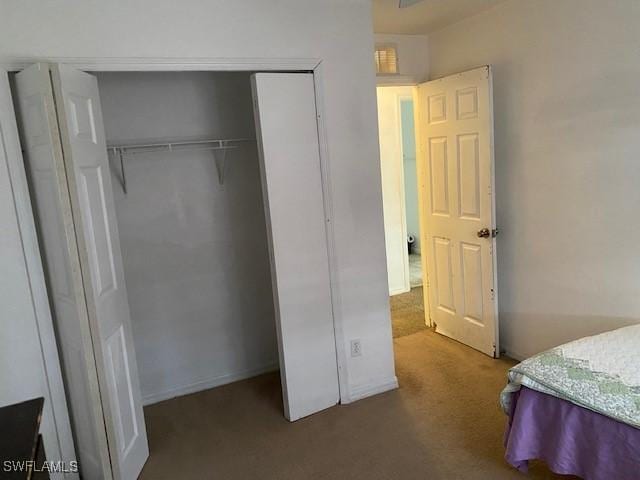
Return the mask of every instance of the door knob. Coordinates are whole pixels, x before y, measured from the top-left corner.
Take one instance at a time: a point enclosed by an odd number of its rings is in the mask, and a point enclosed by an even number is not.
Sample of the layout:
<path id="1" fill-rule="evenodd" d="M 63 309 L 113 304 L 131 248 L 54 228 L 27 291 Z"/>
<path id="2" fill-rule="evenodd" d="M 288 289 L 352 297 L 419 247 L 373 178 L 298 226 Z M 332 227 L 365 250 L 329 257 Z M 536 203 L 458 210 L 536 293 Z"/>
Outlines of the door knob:
<path id="1" fill-rule="evenodd" d="M 499 232 L 498 228 L 491 230 L 487 228 L 483 228 L 477 232 L 477 236 L 480 238 L 495 238 Z"/>

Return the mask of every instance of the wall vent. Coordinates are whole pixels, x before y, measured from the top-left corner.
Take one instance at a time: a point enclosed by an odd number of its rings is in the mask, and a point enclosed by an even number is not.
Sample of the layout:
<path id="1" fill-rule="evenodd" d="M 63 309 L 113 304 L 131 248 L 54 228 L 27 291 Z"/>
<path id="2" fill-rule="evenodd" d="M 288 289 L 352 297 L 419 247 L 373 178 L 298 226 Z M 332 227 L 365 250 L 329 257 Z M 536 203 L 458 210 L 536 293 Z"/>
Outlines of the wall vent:
<path id="1" fill-rule="evenodd" d="M 376 70 L 377 74 L 398 74 L 398 65 L 397 50 L 395 45 L 376 45 L 375 54 Z"/>

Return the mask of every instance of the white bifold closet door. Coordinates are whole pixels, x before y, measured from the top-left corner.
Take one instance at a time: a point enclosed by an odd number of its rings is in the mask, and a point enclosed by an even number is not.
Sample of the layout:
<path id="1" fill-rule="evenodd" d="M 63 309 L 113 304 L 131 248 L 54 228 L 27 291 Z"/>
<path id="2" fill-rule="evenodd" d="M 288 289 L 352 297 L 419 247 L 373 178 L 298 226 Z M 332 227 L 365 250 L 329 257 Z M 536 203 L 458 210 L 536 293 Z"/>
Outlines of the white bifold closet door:
<path id="1" fill-rule="evenodd" d="M 332 406 L 339 402 L 339 391 L 330 281 L 326 226 L 313 74 L 298 73 L 257 73 L 252 76 L 252 85 L 265 209 L 267 220 L 284 404 L 286 417 L 292 421 Z"/>
<path id="2" fill-rule="evenodd" d="M 113 478 L 127 480 L 137 478 L 148 456 L 148 448 L 115 213 L 96 77 L 63 65 L 52 66 L 37 64 L 16 75 L 16 87 L 26 153 L 26 161 L 35 200 L 37 219 L 42 240 L 50 292 L 54 306 L 56 323 L 62 349 L 65 375 L 82 475 L 87 479 Z"/>
<path id="3" fill-rule="evenodd" d="M 59 340 L 81 472 L 84 479 L 136 479 L 149 455 L 109 169 L 96 77 L 64 65 L 37 64 L 16 74 L 16 88 L 26 159 L 47 277 Z M 292 421 L 334 405 L 339 401 L 338 378 L 320 157 L 314 83 L 312 74 L 254 74 L 252 81 L 271 261 L 285 411 L 286 417 Z"/>

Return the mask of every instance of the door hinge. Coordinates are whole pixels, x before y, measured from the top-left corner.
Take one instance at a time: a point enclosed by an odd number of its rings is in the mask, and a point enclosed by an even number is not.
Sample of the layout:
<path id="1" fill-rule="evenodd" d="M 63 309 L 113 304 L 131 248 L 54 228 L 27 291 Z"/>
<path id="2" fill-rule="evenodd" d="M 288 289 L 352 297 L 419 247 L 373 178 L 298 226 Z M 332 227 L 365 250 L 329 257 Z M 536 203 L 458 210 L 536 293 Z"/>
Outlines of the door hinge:
<path id="1" fill-rule="evenodd" d="M 491 300 L 495 300 L 495 292 L 494 288 L 491 288 L 490 291 L 491 296 Z"/>

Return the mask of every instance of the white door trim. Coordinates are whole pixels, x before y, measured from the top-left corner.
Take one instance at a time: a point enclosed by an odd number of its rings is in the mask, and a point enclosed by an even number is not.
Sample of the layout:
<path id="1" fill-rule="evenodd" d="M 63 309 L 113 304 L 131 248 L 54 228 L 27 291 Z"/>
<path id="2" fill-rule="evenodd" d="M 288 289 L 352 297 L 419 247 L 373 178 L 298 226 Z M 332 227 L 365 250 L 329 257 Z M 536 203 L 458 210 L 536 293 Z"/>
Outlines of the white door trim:
<path id="1" fill-rule="evenodd" d="M 0 67 L 10 71 L 19 71 L 32 64 L 39 62 L 64 64 L 83 71 L 111 71 L 115 72 L 134 71 L 277 71 L 290 72 L 315 70 L 323 60 L 317 58 L 214 58 L 182 57 L 178 58 L 138 57 L 107 57 L 103 58 L 93 57 L 49 57 L 43 58 L 35 57 L 31 58 L 19 57 L 1 57 L 0 62 Z"/>
<path id="2" fill-rule="evenodd" d="M 327 227 L 327 244 L 329 260 L 332 305 L 340 396 L 340 402 L 345 404 L 354 401 L 349 388 L 349 376 L 344 334 L 338 275 L 335 236 L 333 225 L 333 198 L 330 170 L 329 147 L 325 117 L 323 86 L 324 80 L 322 59 L 316 58 L 192 58 L 187 57 L 171 58 L 138 58 L 116 57 L 112 58 L 86 57 L 53 57 L 41 58 L 3 57 L 0 61 L 0 67 L 10 71 L 19 71 L 32 64 L 39 62 L 66 64 L 77 69 L 91 72 L 100 71 L 122 72 L 131 71 L 249 71 L 313 72 L 314 78 L 322 175 L 322 187 Z M 25 178 L 18 188 L 28 189 Z M 21 158 L 13 160 L 21 163 Z M 34 222 L 31 214 L 29 221 Z M 39 256 L 34 260 L 40 262 Z M 50 382 L 56 379 L 50 378 Z"/>
<path id="3" fill-rule="evenodd" d="M 433 327 L 434 324 L 430 314 L 430 285 L 428 271 L 428 265 L 426 252 L 424 249 L 426 244 L 424 243 L 427 236 L 427 228 L 425 204 L 426 188 L 425 180 L 426 152 L 422 141 L 424 130 L 421 120 L 423 116 L 422 108 L 420 104 L 416 85 L 414 92 L 414 125 L 416 141 L 416 172 L 418 184 L 418 202 L 419 230 L 421 246 L 421 265 L 423 280 L 423 302 L 425 318 L 425 324 L 429 327 Z"/>

